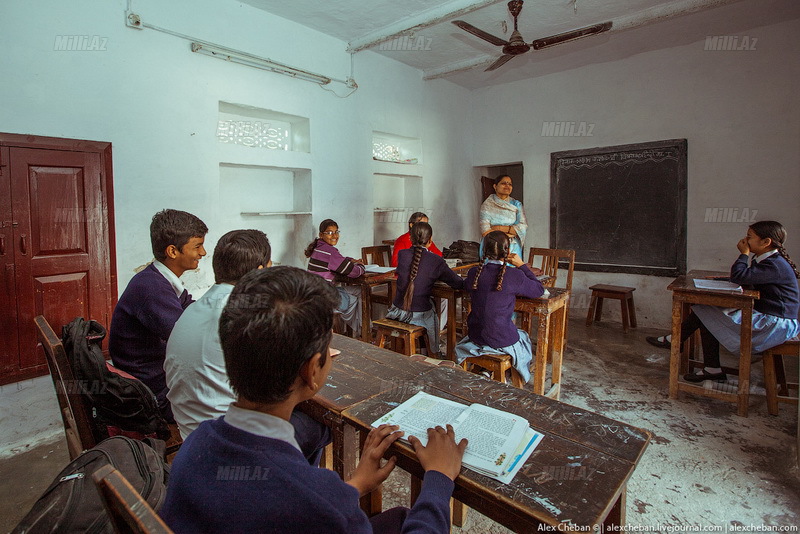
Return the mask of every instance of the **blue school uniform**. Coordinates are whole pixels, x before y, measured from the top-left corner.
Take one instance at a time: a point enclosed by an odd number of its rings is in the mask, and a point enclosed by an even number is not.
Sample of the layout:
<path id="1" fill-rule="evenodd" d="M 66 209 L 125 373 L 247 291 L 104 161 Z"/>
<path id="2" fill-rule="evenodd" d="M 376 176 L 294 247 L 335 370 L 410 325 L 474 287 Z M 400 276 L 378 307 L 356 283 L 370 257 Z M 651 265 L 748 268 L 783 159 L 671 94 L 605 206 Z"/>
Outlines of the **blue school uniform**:
<path id="1" fill-rule="evenodd" d="M 748 286 L 760 292 L 760 298 L 755 301 L 752 320 L 752 352 L 758 353 L 781 344 L 797 335 L 800 330 L 798 315 L 800 308 L 800 295 L 797 278 L 791 266 L 777 251 L 773 250 L 754 258 L 748 266 L 749 255 L 741 254 L 731 267 L 730 281 L 735 283 Z M 738 353 L 740 348 L 740 328 L 742 320 L 742 310 L 704 305 L 694 305 L 691 309 L 720 343 L 730 352 Z"/>

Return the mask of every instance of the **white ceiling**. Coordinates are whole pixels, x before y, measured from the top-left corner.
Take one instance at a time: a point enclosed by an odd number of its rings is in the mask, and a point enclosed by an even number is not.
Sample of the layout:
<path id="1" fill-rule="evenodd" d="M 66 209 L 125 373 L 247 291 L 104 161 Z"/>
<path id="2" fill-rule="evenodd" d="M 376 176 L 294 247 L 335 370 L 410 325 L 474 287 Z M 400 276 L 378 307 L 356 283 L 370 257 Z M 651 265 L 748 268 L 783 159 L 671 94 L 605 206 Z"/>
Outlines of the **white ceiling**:
<path id="1" fill-rule="evenodd" d="M 796 0 L 526 0 L 519 18 L 519 29 L 526 42 L 586 26 L 608 21 L 613 23 L 612 31 L 537 51 L 531 50 L 492 72 L 484 72 L 485 68 L 501 55 L 500 49 L 454 26 L 451 20 L 463 20 L 497 37 L 507 39 L 514 27 L 505 0 L 452 0 L 431 6 L 431 0 L 240 0 L 247 4 L 347 42 L 351 50 L 368 49 L 421 70 L 426 79 L 442 77 L 470 89 L 524 79 L 594 63 L 612 61 L 645 51 L 673 47 L 704 40 L 707 35 L 732 35 L 760 26 L 800 17 L 800 3 Z M 397 50 L 398 46 L 412 49 Z"/>

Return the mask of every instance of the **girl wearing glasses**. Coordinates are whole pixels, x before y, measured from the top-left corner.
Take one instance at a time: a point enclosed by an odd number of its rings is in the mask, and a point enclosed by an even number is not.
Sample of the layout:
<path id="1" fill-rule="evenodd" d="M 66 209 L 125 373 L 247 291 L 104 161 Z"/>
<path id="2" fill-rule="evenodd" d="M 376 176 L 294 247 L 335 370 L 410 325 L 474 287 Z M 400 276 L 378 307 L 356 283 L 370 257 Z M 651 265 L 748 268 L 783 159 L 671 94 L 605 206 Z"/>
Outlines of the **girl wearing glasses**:
<path id="1" fill-rule="evenodd" d="M 335 273 L 352 278 L 356 278 L 364 274 L 365 269 L 359 260 L 348 257 L 342 256 L 336 247 L 340 236 L 338 224 L 331 219 L 326 219 L 319 224 L 319 236 L 308 245 L 305 251 L 305 256 L 309 258 L 307 270 L 322 277 L 331 283 L 335 281 Z M 356 334 L 361 332 L 361 288 L 357 286 L 346 285 L 336 287 L 340 297 L 340 304 L 337 309 L 341 314 L 342 319 Z"/>

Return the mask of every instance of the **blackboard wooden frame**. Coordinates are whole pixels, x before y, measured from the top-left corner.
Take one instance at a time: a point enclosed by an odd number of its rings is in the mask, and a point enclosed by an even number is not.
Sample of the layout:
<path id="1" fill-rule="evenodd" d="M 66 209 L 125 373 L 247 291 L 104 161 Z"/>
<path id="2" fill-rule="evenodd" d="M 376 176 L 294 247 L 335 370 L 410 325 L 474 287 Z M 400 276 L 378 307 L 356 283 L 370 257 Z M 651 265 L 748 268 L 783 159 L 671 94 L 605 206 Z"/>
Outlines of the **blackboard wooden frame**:
<path id="1" fill-rule="evenodd" d="M 686 273 L 687 217 L 687 139 L 673 139 L 652 142 L 557 152 L 551 153 L 550 244 L 552 248 L 576 250 L 575 270 L 626 273 L 662 276 L 675 276 Z"/>

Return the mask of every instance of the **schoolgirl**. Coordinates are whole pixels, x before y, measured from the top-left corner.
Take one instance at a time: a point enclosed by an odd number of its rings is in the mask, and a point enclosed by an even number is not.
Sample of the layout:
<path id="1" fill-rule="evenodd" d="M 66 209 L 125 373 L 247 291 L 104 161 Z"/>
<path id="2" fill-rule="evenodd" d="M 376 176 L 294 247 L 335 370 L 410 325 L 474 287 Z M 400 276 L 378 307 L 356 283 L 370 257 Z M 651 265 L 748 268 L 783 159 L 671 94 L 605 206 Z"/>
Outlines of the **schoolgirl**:
<path id="1" fill-rule="evenodd" d="M 307 270 L 322 277 L 333 284 L 336 273 L 352 278 L 356 278 L 364 274 L 365 268 L 359 260 L 343 256 L 336 247 L 340 236 L 338 224 L 331 219 L 326 219 L 319 224 L 319 235 L 306 248 L 305 255 L 309 260 Z M 341 318 L 353 331 L 357 336 L 361 332 L 361 287 L 346 285 L 336 287 L 341 299 L 337 311 L 341 313 Z"/>
<path id="2" fill-rule="evenodd" d="M 489 353 L 505 353 L 512 357 L 514 366 L 525 382 L 530 380 L 530 365 L 532 358 L 532 348 L 529 335 L 512 322 L 516 297 L 536 298 L 543 295 L 544 288 L 530 267 L 516 254 L 510 254 L 510 239 L 503 231 L 493 231 L 484 236 L 483 263 L 469 271 L 465 284 L 466 290 L 471 299 L 472 310 L 468 318 L 468 336 L 461 340 L 455 349 L 458 363 L 469 357 Z"/>
<path id="3" fill-rule="evenodd" d="M 432 244 L 432 227 L 426 222 L 417 222 L 411 227 L 410 236 L 412 247 L 399 252 L 396 272 L 397 276 L 397 292 L 393 302 L 388 311 L 387 318 L 425 327 L 430 349 L 436 356 L 439 352 L 439 317 L 434 308 L 431 294 L 434 282 L 441 281 L 456 289 L 461 289 L 464 285 L 464 280 L 449 268 L 445 261 L 438 255 L 430 251 Z"/>
<path id="4" fill-rule="evenodd" d="M 736 244 L 740 254 L 730 269 L 730 281 L 759 291 L 761 297 L 755 301 L 752 319 L 752 350 L 755 354 L 776 346 L 797 335 L 800 328 L 798 324 L 798 311 L 800 304 L 798 281 L 800 274 L 784 248 L 787 234 L 783 226 L 775 221 L 759 221 L 750 226 L 745 237 Z M 740 347 L 741 310 L 730 309 L 704 305 L 695 305 L 681 327 L 682 343 L 697 330 L 700 330 L 704 361 L 704 368 L 684 376 L 685 381 L 700 382 L 705 380 L 724 381 L 727 377 L 720 367 L 719 345 L 736 354 Z"/>

